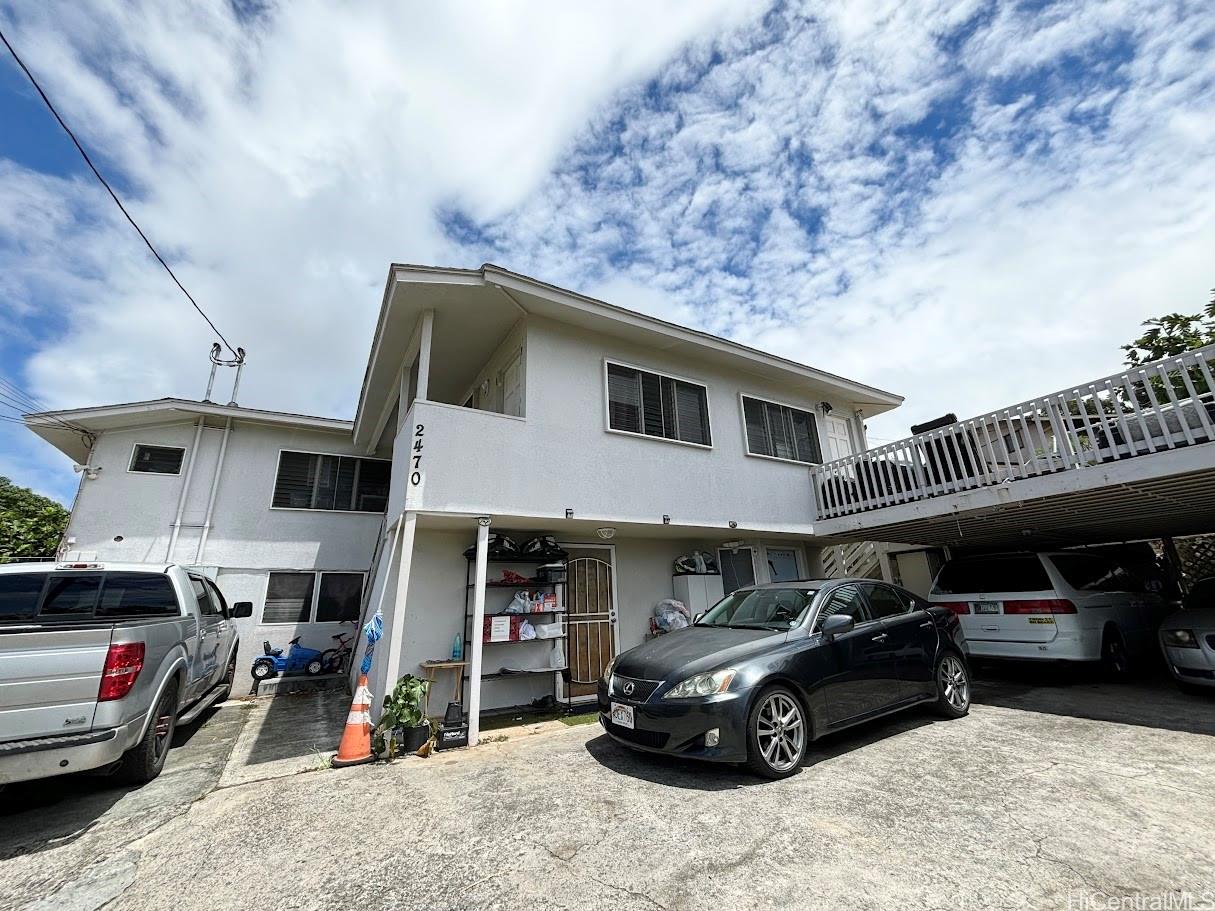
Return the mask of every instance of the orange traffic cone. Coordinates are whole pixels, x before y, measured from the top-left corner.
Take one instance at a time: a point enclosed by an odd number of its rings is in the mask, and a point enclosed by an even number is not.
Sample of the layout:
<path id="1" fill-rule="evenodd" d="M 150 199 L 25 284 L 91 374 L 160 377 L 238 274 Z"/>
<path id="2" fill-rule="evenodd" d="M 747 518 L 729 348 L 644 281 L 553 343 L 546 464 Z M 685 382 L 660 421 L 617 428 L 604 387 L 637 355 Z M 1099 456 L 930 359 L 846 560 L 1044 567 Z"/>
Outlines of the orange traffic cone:
<path id="1" fill-rule="evenodd" d="M 337 768 L 369 762 L 373 759 L 370 736 L 372 727 L 369 712 L 372 696 L 367 686 L 367 678 L 365 674 L 361 674 L 337 754 L 330 764 Z"/>

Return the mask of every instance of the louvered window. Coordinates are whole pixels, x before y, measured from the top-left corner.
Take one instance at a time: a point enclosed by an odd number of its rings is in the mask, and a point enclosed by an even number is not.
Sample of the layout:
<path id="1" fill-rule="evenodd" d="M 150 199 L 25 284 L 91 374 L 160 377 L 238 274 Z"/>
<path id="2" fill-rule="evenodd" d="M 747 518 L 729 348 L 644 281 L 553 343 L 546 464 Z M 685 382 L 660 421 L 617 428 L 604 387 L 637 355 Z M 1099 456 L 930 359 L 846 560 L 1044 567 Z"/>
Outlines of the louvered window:
<path id="1" fill-rule="evenodd" d="M 821 452 L 814 415 L 810 412 L 743 396 L 743 407 L 748 453 L 809 463 L 818 463 L 822 461 Z"/>
<path id="2" fill-rule="evenodd" d="M 711 446 L 706 387 L 700 385 L 625 366 L 609 363 L 607 370 L 609 427 L 615 430 Z"/>
<path id="3" fill-rule="evenodd" d="M 280 456 L 273 501 L 273 507 L 368 512 L 381 512 L 386 509 L 391 463 L 385 460 L 289 451 L 283 451 Z"/>

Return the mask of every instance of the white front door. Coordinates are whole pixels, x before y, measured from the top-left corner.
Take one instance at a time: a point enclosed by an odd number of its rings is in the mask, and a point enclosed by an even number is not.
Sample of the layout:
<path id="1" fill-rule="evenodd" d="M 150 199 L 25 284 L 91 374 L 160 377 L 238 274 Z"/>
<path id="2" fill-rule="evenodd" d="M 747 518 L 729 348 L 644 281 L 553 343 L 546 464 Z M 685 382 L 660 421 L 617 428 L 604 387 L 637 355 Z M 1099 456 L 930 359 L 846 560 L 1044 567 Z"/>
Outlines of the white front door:
<path id="1" fill-rule="evenodd" d="M 828 459 L 833 461 L 854 454 L 849 429 L 849 424 L 846 419 L 828 415 L 826 419 L 826 425 L 828 449 Z"/>

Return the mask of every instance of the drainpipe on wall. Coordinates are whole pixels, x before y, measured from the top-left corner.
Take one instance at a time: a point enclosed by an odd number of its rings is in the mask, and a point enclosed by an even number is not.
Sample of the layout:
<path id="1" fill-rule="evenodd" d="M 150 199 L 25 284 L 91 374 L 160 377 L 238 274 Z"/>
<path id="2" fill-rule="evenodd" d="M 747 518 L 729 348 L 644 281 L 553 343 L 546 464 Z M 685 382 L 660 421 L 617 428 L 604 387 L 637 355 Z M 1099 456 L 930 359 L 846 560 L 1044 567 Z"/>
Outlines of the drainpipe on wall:
<path id="1" fill-rule="evenodd" d="M 488 537 L 490 521 L 489 517 L 479 517 L 478 521 L 474 583 L 473 615 L 470 636 L 469 684 L 468 695 L 469 717 L 469 747 L 474 746 L 478 743 L 481 687 L 481 673 L 487 566 Z"/>
<path id="2" fill-rule="evenodd" d="M 173 556 L 179 533 L 197 454 L 206 417 L 200 417 L 198 422 L 183 481 L 169 543 L 165 559 L 167 563 L 173 562 Z"/>
<path id="3" fill-rule="evenodd" d="M 210 491 L 202 530 L 198 546 L 196 551 L 195 564 L 202 565 L 205 547 L 210 531 L 220 478 L 225 459 L 226 449 L 232 426 L 232 420 L 229 416 L 225 422 L 215 470 Z"/>

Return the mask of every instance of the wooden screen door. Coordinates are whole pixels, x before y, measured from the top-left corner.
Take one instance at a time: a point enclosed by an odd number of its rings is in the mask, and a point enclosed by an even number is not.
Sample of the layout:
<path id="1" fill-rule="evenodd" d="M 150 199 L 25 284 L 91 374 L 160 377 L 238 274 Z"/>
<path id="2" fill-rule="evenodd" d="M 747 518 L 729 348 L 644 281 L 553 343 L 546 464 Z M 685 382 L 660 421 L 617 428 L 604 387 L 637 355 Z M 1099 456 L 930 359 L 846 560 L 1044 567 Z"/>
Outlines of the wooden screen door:
<path id="1" fill-rule="evenodd" d="M 567 655 L 570 672 L 570 696 L 575 699 L 594 695 L 600 678 L 607 664 L 615 654 L 616 615 L 612 564 L 594 555 L 606 551 L 569 549 L 566 592 Z"/>

